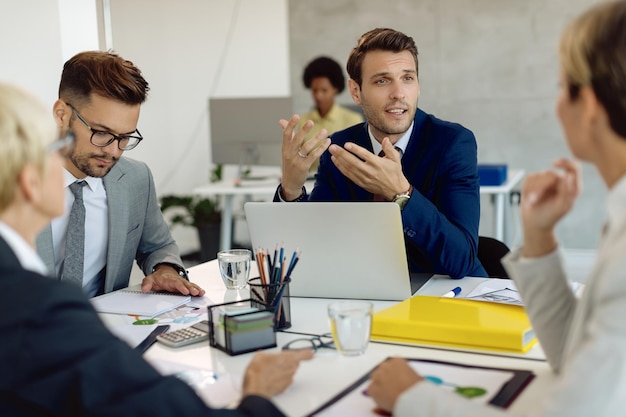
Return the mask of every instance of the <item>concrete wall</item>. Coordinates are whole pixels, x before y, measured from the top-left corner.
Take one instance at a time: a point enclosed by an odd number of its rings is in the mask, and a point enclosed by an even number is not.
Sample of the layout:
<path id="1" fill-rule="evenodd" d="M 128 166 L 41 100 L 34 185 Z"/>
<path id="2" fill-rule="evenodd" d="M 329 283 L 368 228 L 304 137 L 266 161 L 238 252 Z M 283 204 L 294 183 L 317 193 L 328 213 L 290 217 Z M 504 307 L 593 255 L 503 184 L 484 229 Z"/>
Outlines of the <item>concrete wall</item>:
<path id="1" fill-rule="evenodd" d="M 558 64 L 556 48 L 561 30 L 570 18 L 597 1 L 589 0 L 403 0 L 382 3 L 378 0 L 321 0 L 311 1 L 289 0 L 289 27 L 292 91 L 297 112 L 304 112 L 313 104 L 308 90 L 303 89 L 300 72 L 311 58 L 321 54 L 330 55 L 343 64 L 361 34 L 375 27 L 392 27 L 415 38 L 420 55 L 420 70 L 421 95 L 419 105 L 422 109 L 441 118 L 461 123 L 473 131 L 477 138 L 479 163 L 507 163 L 511 167 L 531 171 L 546 169 L 555 158 L 569 154 L 554 112 L 554 104 L 558 89 Z M 585 190 L 573 211 L 559 227 L 558 234 L 565 247 L 592 248 L 597 247 L 598 233 L 604 218 L 604 186 L 593 168 L 584 166 Z M 486 196 L 482 201 L 481 234 L 492 234 L 492 212 L 490 202 Z M 517 231 L 517 241 L 521 237 L 516 216 L 511 226 Z M 351 102 L 349 94 L 345 91 L 338 101 Z"/>

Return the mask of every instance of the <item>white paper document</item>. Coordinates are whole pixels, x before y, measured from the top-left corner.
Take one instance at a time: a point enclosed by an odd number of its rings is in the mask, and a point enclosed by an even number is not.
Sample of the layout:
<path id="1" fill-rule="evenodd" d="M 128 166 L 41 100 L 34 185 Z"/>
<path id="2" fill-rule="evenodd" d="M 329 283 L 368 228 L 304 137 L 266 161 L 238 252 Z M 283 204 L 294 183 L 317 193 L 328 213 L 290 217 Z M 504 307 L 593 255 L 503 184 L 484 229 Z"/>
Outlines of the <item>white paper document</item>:
<path id="1" fill-rule="evenodd" d="M 191 301 L 191 296 L 172 293 L 153 292 L 143 293 L 140 285 L 137 285 L 115 291 L 89 299 L 98 313 L 126 314 L 132 314 L 140 316 L 154 317 L 169 311 L 175 308 Z"/>
<path id="2" fill-rule="evenodd" d="M 205 369 L 153 358 L 147 360 L 163 375 L 174 375 L 191 386 L 198 395 L 209 406 L 215 408 L 234 408 L 239 402 L 242 396 L 241 389 L 243 381 L 243 376 L 233 374 L 225 372 L 215 372 L 211 369 Z"/>
<path id="3" fill-rule="evenodd" d="M 473 300 L 493 302 L 518 305 L 524 305 L 514 281 L 510 279 L 501 279 L 491 278 L 481 283 L 465 297 L 459 297 Z"/>
<path id="4" fill-rule="evenodd" d="M 514 281 L 510 279 L 503 279 L 491 278 L 482 282 L 467 295 L 458 297 L 472 300 L 492 302 L 517 305 L 524 305 Z M 577 282 L 572 282 L 571 285 L 572 291 L 579 296 L 585 286 Z"/>

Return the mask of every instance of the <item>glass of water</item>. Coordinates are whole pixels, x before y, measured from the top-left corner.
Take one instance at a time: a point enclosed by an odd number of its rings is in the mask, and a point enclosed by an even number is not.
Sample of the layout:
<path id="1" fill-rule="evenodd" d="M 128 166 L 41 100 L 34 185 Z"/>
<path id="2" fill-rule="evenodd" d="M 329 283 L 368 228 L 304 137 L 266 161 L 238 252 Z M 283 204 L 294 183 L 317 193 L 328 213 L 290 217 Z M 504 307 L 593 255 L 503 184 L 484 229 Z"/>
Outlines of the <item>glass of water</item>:
<path id="1" fill-rule="evenodd" d="M 247 283 L 250 271 L 251 255 L 251 251 L 247 249 L 232 249 L 218 252 L 217 257 L 221 276 L 227 289 L 241 289 L 245 287 Z"/>
<path id="2" fill-rule="evenodd" d="M 335 347 L 345 356 L 357 356 L 363 354 L 368 346 L 371 331 L 373 304 L 367 301 L 347 300 L 331 302 L 328 306 L 328 313 Z"/>

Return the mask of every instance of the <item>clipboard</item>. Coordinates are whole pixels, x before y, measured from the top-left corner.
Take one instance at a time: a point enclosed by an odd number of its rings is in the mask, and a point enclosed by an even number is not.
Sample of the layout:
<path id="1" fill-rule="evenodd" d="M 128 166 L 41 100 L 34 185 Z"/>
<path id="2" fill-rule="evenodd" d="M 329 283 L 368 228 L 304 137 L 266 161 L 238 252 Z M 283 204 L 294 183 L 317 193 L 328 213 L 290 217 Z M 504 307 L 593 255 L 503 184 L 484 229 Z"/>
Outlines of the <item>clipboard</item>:
<path id="1" fill-rule="evenodd" d="M 464 369 L 475 369 L 491 371 L 502 371 L 510 373 L 514 375 L 505 383 L 500 388 L 487 404 L 506 409 L 512 403 L 534 378 L 535 374 L 531 371 L 515 369 L 487 367 L 470 365 L 441 361 L 412 358 L 404 358 L 408 361 L 413 362 L 419 362 L 429 364 L 437 364 Z M 374 368 L 335 396 L 306 416 L 311 417 L 319 414 L 333 405 L 339 402 L 345 397 L 361 386 L 369 380 L 371 373 L 377 368 Z M 425 381 L 420 383 L 429 383 Z"/>

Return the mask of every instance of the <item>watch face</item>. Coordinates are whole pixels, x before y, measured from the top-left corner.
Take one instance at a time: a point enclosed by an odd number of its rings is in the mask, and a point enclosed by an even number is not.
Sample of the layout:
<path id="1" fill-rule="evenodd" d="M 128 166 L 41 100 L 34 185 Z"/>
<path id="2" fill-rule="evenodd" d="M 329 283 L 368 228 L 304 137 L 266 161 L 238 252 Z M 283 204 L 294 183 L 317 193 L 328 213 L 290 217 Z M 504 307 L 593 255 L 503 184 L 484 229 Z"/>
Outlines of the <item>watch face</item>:
<path id="1" fill-rule="evenodd" d="M 403 209 L 408 202 L 409 201 L 409 197 L 399 197 L 394 201 L 401 207 L 399 208 Z"/>
<path id="2" fill-rule="evenodd" d="M 184 278 L 187 278 L 187 275 L 185 269 L 181 267 L 179 267 L 175 268 L 177 269 L 179 275 Z"/>

